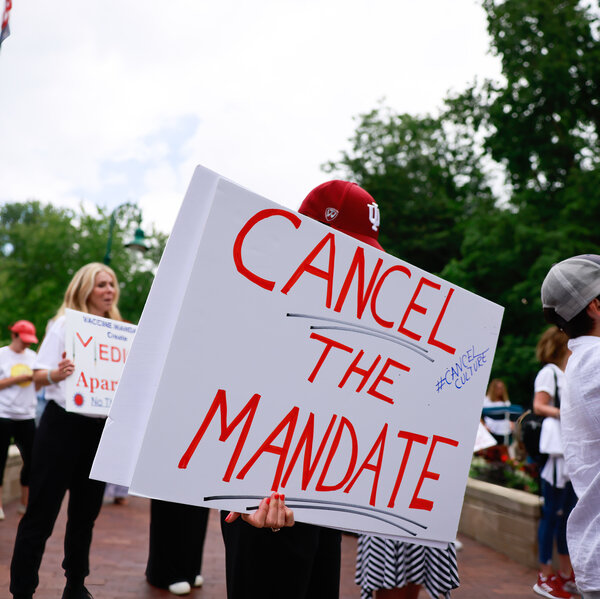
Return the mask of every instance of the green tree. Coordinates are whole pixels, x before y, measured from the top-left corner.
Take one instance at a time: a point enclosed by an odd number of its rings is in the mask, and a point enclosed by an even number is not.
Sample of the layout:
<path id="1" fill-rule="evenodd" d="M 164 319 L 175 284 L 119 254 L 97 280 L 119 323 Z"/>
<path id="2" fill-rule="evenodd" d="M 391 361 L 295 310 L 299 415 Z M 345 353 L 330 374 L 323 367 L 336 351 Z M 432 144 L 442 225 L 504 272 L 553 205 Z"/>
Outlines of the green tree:
<path id="1" fill-rule="evenodd" d="M 42 336 L 46 325 L 61 304 L 67 285 L 78 268 L 89 262 L 103 260 L 108 237 L 110 217 L 104 209 L 98 209 L 96 214 L 44 205 L 37 201 L 0 205 L 0 313 L 1 339 L 7 341 L 8 335 L 7 326 L 16 320 L 24 318 L 33 321 Z M 130 236 L 137 223 L 137 214 L 133 208 L 125 207 L 119 214 L 113 236 L 113 258 L 111 264 L 121 283 L 121 299 L 119 303 L 124 318 L 136 323 L 142 310 L 166 241 L 166 236 L 153 229 L 149 236 L 151 247 L 143 257 L 123 249 L 123 239 Z"/>
<path id="2" fill-rule="evenodd" d="M 513 397 L 522 404 L 530 401 L 533 377 L 539 366 L 535 361 L 534 346 L 546 325 L 541 315 L 540 285 L 552 264 L 572 255 L 600 251 L 600 239 L 593 224 L 600 215 L 599 126 L 600 77 L 598 19 L 590 9 L 575 1 L 525 0 L 482 0 L 487 16 L 492 49 L 502 60 L 504 80 L 473 87 L 451 100 L 453 122 L 470 120 L 490 157 L 504 165 L 511 188 L 505 213 L 499 218 L 472 219 L 467 228 L 460 258 L 453 260 L 444 271 L 444 276 L 505 306 L 502 332 L 494 364 L 494 374 L 506 379 Z"/>
<path id="3" fill-rule="evenodd" d="M 573 170 L 588 170 L 598 167 L 598 136 L 600 129 L 600 43 L 598 36 L 597 1 L 586 5 L 577 0 L 482 0 L 487 15 L 492 51 L 501 58 L 504 81 L 500 83 L 489 83 L 488 127 L 492 130 L 486 142 L 495 160 L 506 162 L 512 185 L 517 193 L 525 188 L 543 192 L 544 206 L 555 209 L 560 205 L 556 192 L 566 185 Z"/>
<path id="4" fill-rule="evenodd" d="M 379 204 L 384 224 L 379 239 L 387 251 L 431 272 L 439 273 L 450 258 L 459 256 L 465 226 L 469 218 L 480 212 L 494 210 L 494 200 L 485 175 L 479 164 L 479 156 L 466 131 L 457 127 L 445 127 L 443 117 L 415 116 L 395 113 L 391 108 L 381 106 L 366 114 L 360 115 L 355 133 L 351 141 L 351 150 L 342 153 L 341 159 L 323 166 L 326 170 L 354 180 L 370 192 Z"/>
<path id="5" fill-rule="evenodd" d="M 531 400 L 532 382 L 539 366 L 535 361 L 534 347 L 546 324 L 543 319 L 539 291 L 543 278 L 552 264 L 577 253 L 600 253 L 600 238 L 594 226 L 600 216 L 600 28 L 598 0 L 584 4 L 575 0 L 481 0 L 487 15 L 492 51 L 501 59 L 503 80 L 478 83 L 448 98 L 438 116 L 417 117 L 397 114 L 381 108 L 361 117 L 349 151 L 327 167 L 363 184 L 381 204 L 383 245 L 391 252 L 502 305 L 505 313 L 492 374 L 506 380 L 513 401 L 525 404 Z M 504 172 L 507 184 L 502 194 L 492 194 L 486 172 Z"/>

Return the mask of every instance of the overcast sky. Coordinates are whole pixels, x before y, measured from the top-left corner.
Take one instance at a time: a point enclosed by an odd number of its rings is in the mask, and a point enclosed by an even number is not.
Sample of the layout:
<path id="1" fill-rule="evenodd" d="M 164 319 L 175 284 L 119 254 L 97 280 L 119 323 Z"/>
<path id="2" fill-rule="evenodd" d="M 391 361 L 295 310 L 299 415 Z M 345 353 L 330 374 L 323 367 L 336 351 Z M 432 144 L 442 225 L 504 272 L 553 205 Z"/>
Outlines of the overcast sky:
<path id="1" fill-rule="evenodd" d="M 319 168 L 325 161 L 337 159 L 355 129 L 354 117 L 375 108 L 381 98 L 396 111 L 414 113 L 435 112 L 450 89 L 460 91 L 475 78 L 499 77 L 499 60 L 489 55 L 485 16 L 478 0 L 177 0 L 168 2 L 153 0 L 14 0 L 10 18 L 11 33 L 0 49 L 0 203 L 33 199 L 74 207 L 81 202 L 113 208 L 126 201 L 138 201 L 148 221 L 169 233 L 196 165 L 201 164 L 280 204 L 295 209 L 310 189 L 331 177 Z"/>

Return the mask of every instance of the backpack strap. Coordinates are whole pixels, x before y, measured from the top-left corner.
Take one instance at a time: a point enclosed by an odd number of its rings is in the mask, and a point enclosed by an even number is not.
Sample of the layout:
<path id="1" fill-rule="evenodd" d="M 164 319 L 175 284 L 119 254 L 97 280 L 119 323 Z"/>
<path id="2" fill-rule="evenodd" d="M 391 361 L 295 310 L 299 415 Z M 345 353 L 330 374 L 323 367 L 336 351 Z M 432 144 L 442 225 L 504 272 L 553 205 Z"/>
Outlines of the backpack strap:
<path id="1" fill-rule="evenodd" d="M 555 407 L 559 408 L 560 410 L 560 396 L 557 377 L 556 371 L 557 370 L 553 369 L 554 380 L 555 384 L 555 394 L 554 401 Z"/>

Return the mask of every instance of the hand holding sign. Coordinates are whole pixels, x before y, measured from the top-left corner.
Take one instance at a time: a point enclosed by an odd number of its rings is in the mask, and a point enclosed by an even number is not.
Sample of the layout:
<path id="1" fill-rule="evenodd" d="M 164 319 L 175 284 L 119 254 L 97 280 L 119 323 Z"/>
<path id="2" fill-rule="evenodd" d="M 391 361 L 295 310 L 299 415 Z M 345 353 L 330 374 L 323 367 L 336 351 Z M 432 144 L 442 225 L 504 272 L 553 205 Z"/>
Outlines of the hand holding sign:
<path id="1" fill-rule="evenodd" d="M 62 360 L 58 363 L 57 370 L 58 373 L 56 377 L 53 376 L 53 379 L 59 381 L 64 380 L 71 375 L 72 375 L 75 369 L 75 365 L 74 362 L 66 357 L 66 352 L 63 352 L 62 356 Z"/>
<path id="2" fill-rule="evenodd" d="M 263 498 L 255 512 L 248 514 L 241 514 L 238 512 L 230 512 L 224 520 L 228 523 L 232 523 L 241 515 L 243 520 L 256 528 L 270 528 L 275 532 L 284 527 L 290 527 L 294 525 L 294 518 L 293 511 L 289 508 L 285 506 L 285 495 L 277 493 L 272 493 L 270 497 Z"/>

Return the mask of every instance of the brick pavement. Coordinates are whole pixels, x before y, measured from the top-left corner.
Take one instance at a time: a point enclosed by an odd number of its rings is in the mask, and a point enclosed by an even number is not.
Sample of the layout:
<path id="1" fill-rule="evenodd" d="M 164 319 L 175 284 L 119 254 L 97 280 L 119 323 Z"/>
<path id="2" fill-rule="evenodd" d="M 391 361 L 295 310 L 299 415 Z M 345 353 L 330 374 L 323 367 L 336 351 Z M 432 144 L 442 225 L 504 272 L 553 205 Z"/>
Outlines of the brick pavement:
<path id="1" fill-rule="evenodd" d="M 86 582 L 95 599 L 154 599 L 175 597 L 166 591 L 154 588 L 147 584 L 144 577 L 148 540 L 149 502 L 144 498 L 131 497 L 127 506 L 105 504 L 97 521 L 91 555 L 91 573 Z M 538 596 L 531 590 L 536 574 L 534 570 L 524 567 L 468 538 L 460 537 L 465 546 L 459 554 L 459 567 L 461 587 L 452 593 L 453 599 L 532 599 Z M 225 595 L 224 568 L 224 553 L 217 515 L 213 511 L 209 521 L 203 569 L 206 582 L 203 588 L 191 591 L 190 599 L 223 599 Z M 49 540 L 40 572 L 40 585 L 35 599 L 60 599 L 64 580 L 60 563 L 62 559 L 62 542 L 66 515 L 64 505 L 53 535 Z M 15 501 L 5 506 L 6 520 L 0 523 L 0 599 L 8 598 L 9 566 L 18 518 Z M 341 599 L 357 599 L 360 593 L 353 581 L 356 542 L 354 537 L 343 535 Z M 420 597 L 426 599 L 427 595 L 423 590 Z"/>

